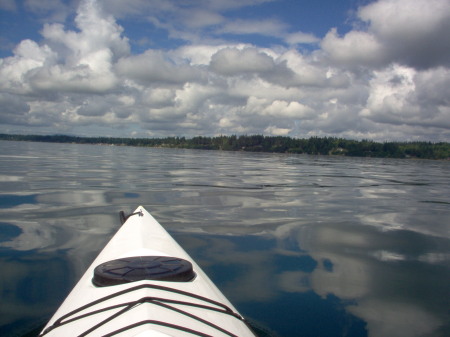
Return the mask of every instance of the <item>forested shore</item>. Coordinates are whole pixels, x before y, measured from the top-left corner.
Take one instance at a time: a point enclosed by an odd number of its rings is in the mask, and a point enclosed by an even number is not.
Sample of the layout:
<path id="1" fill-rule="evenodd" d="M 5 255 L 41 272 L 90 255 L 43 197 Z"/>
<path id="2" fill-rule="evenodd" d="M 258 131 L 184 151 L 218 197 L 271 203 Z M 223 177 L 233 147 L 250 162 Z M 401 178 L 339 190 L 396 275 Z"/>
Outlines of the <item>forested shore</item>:
<path id="1" fill-rule="evenodd" d="M 82 137 L 63 135 L 16 135 L 0 134 L 0 140 L 46 142 L 88 144 L 98 144 L 122 146 L 178 148 L 213 150 L 263 152 L 307 154 L 316 155 L 334 155 L 364 157 L 398 158 L 442 159 L 450 160 L 450 143 L 444 142 L 435 143 L 429 142 L 386 142 L 382 143 L 369 140 L 353 140 L 331 137 L 314 137 L 307 139 L 294 138 L 282 136 L 272 136 L 254 135 L 205 137 L 201 136 L 191 138 L 181 137 L 151 138 L 127 138 L 105 137 Z"/>

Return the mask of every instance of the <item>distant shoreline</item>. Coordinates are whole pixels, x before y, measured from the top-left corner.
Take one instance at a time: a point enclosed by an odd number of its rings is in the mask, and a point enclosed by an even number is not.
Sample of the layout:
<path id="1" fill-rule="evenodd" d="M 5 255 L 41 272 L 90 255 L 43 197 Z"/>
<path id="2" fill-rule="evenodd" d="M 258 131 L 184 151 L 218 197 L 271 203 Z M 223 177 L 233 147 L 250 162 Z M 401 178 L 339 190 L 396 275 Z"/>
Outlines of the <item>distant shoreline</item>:
<path id="1" fill-rule="evenodd" d="M 359 157 L 425 159 L 450 160 L 450 143 L 444 142 L 433 143 L 429 142 L 387 142 L 381 143 L 368 140 L 358 141 L 332 137 L 314 137 L 307 139 L 294 138 L 282 136 L 270 136 L 256 135 L 204 137 L 200 136 L 191 138 L 179 137 L 153 138 L 127 138 L 105 137 L 83 137 L 63 135 L 32 135 L 0 134 L 0 140 L 13 141 L 24 141 L 83 144 L 98 144 L 123 146 L 177 148 L 212 150 L 284 153 L 319 155 L 331 155 Z"/>

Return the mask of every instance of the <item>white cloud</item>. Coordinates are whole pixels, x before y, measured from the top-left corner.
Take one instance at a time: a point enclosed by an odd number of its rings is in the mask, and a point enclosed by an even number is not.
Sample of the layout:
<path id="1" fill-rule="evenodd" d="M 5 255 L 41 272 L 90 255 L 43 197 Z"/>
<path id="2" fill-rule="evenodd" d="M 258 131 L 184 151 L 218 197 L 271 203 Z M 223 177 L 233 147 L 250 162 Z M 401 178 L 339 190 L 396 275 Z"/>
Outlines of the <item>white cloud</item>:
<path id="1" fill-rule="evenodd" d="M 278 36 L 282 34 L 286 29 L 286 25 L 278 20 L 268 19 L 266 20 L 238 20 L 231 22 L 227 23 L 220 29 L 220 33 L 240 34 L 253 34 L 273 36 Z"/>
<path id="2" fill-rule="evenodd" d="M 370 95 L 368 99 L 366 108 L 362 110 L 361 115 L 379 123 L 399 125 L 403 124 L 410 125 L 426 125 L 438 128 L 450 128 L 449 100 L 450 90 L 448 85 L 450 84 L 450 70 L 439 68 L 434 70 L 422 71 L 417 71 L 412 68 L 396 65 L 393 66 L 382 71 L 375 72 L 375 76 L 370 82 Z"/>
<path id="3" fill-rule="evenodd" d="M 112 17 L 103 17 L 101 10 L 95 1 L 85 1 L 80 7 L 75 21 L 80 31 L 65 31 L 61 24 L 45 24 L 42 33 L 46 43 L 40 46 L 36 42 L 29 40 L 22 41 L 15 50 L 15 56 L 8 58 L 3 62 L 1 72 L 2 76 L 3 88 L 15 89 L 23 92 L 30 91 L 30 87 L 36 90 L 53 91 L 84 92 L 104 92 L 115 87 L 117 83 L 116 75 L 111 71 L 114 59 L 129 54 L 129 48 L 127 39 L 122 37 L 122 28 L 116 24 Z"/>
<path id="4" fill-rule="evenodd" d="M 160 108 L 168 106 L 174 106 L 175 102 L 176 93 L 174 90 L 167 88 L 147 88 L 143 90 L 142 98 L 143 96 L 143 104 L 150 107 L 156 108 Z"/>
<path id="5" fill-rule="evenodd" d="M 404 113 L 412 114 L 419 113 L 419 107 L 409 104 L 408 99 L 415 90 L 414 77 L 415 71 L 410 68 L 395 65 L 388 69 L 374 72 L 375 77 L 370 82 L 370 95 L 368 99 L 366 109 L 362 112 L 363 116 L 374 119 L 379 122 L 394 123 L 401 123 L 406 122 L 406 119 L 402 122 L 404 118 Z"/>
<path id="6" fill-rule="evenodd" d="M 356 14 L 363 24 L 343 35 L 332 28 L 320 42 L 314 35 L 296 31 L 280 20 L 227 20 L 227 10 L 250 6 L 264 1 L 211 1 L 201 7 L 195 0 L 181 8 L 175 2 L 132 0 L 128 2 L 83 0 L 77 11 L 74 30 L 60 23 L 48 23 L 43 25 L 41 42 L 24 40 L 17 44 L 13 56 L 0 59 L 0 117 L 3 129 L 8 129 L 10 125 L 41 126 L 40 132 L 68 132 L 89 125 L 92 130 L 109 127 L 112 133 L 127 137 L 133 132 L 142 135 L 205 135 L 247 133 L 300 136 L 329 135 L 356 138 L 450 140 L 450 101 L 449 34 L 445 33 L 449 20 L 449 2 L 440 0 L 416 0 L 379 0 L 359 9 Z M 126 30 L 116 22 L 116 17 L 149 20 L 168 33 L 188 39 L 190 43 L 167 49 L 151 49 L 138 53 L 132 53 Z M 238 34 L 255 34 L 279 40 L 281 45 L 263 48 L 247 43 L 228 42 L 219 32 Z M 295 49 L 295 44 L 314 44 L 317 49 L 306 52 Z M 186 24 L 188 12 L 200 14 L 195 23 Z M 37 2 L 29 1 L 29 7 Z"/>
<path id="7" fill-rule="evenodd" d="M 269 126 L 263 131 L 267 134 L 277 136 L 284 136 L 288 135 L 291 130 L 292 129 L 283 128 L 279 128 L 275 126 Z"/>
<path id="8" fill-rule="evenodd" d="M 77 114 L 83 116 L 92 116 L 94 117 L 103 116 L 110 111 L 112 107 L 111 102 L 103 98 L 99 99 L 95 96 L 87 100 L 82 103 L 77 110 Z"/>
<path id="9" fill-rule="evenodd" d="M 349 75 L 345 72 L 341 71 L 336 68 L 332 68 L 326 65 L 315 62 L 314 57 L 306 56 L 295 50 L 288 50 L 278 57 L 277 62 L 281 63 L 285 62 L 286 67 L 291 71 L 289 85 L 320 87 L 332 86 L 333 87 L 347 87 L 349 84 Z"/>
<path id="10" fill-rule="evenodd" d="M 153 82 L 182 83 L 201 79 L 201 72 L 189 65 L 185 64 L 177 65 L 168 58 L 165 57 L 163 53 L 158 51 L 149 50 L 142 54 L 135 56 L 130 56 L 119 60 L 116 66 L 118 73 L 122 76 L 140 81 L 148 84 Z"/>
<path id="11" fill-rule="evenodd" d="M 448 1 L 444 0 L 380 0 L 380 1 L 372 3 L 360 9 L 359 13 L 359 17 L 370 24 L 369 30 L 384 40 L 391 42 L 399 42 L 401 41 L 409 46 L 410 43 L 423 43 L 425 39 L 439 37 L 441 44 L 449 25 L 448 20 L 450 16 L 450 5 Z M 438 41 L 433 42 L 438 44 Z"/>
<path id="12" fill-rule="evenodd" d="M 351 67 L 354 65 L 359 66 L 379 66 L 385 63 L 387 56 L 383 46 L 372 34 L 362 31 L 352 31 L 348 33 L 343 37 L 338 36 L 336 28 L 327 33 L 321 44 L 322 48 L 332 60 L 341 64 Z"/>
<path id="13" fill-rule="evenodd" d="M 298 119 L 309 119 L 313 117 L 314 111 L 310 108 L 296 101 L 289 102 L 280 100 L 275 100 L 261 112 L 263 115 L 268 114 L 266 115 L 277 117 L 297 118 Z"/>
<path id="14" fill-rule="evenodd" d="M 42 33 L 43 37 L 48 40 L 50 46 L 54 47 L 71 65 L 89 64 L 88 59 L 91 53 L 95 53 L 101 50 L 107 49 L 111 51 L 114 59 L 129 55 L 130 49 L 127 38 L 122 36 L 123 32 L 123 28 L 115 22 L 115 19 L 111 16 L 104 14 L 103 10 L 95 0 L 85 0 L 79 6 L 75 22 L 80 32 L 72 31 L 65 31 L 61 24 L 45 24 Z"/>
<path id="15" fill-rule="evenodd" d="M 359 9 L 358 16 L 367 26 L 367 30 L 353 30 L 341 37 L 337 33 L 336 29 L 332 29 L 327 35 L 322 43 L 322 47 L 332 60 L 349 65 L 376 66 L 382 66 L 394 62 L 418 68 L 428 68 L 442 65 L 446 66 L 450 65 L 450 20 L 450 3 L 446 0 L 379 0 Z"/>
<path id="16" fill-rule="evenodd" d="M 433 112 L 442 108 L 450 108 L 450 68 L 439 67 L 425 71 L 418 72 L 415 77 L 415 84 L 417 91 L 417 101 L 426 108 L 425 111 Z"/>
<path id="17" fill-rule="evenodd" d="M 318 38 L 313 34 L 301 32 L 297 32 L 295 33 L 288 34 L 285 41 L 292 45 L 301 44 L 307 44 L 316 43 L 320 42 L 320 39 Z"/>
<path id="18" fill-rule="evenodd" d="M 108 50 L 94 52 L 83 60 L 89 63 L 67 68 L 59 64 L 39 69 L 30 79 L 31 84 L 39 91 L 54 91 L 76 93 L 101 93 L 106 92 L 116 87 L 117 81 L 115 74 L 111 72 L 109 66 L 111 55 Z"/>
<path id="19" fill-rule="evenodd" d="M 39 46 L 36 42 L 29 40 L 24 40 L 14 49 L 14 56 L 2 60 L 0 71 L 0 86 L 5 92 L 18 93 L 16 94 L 31 92 L 29 79 L 35 71 L 41 69 L 46 64 L 54 62 L 56 55 L 47 45 Z"/>
<path id="20" fill-rule="evenodd" d="M 212 56 L 220 50 L 228 47 L 228 45 L 218 45 L 220 46 L 212 45 L 208 45 L 199 44 L 195 45 L 191 45 L 183 46 L 174 51 L 169 53 L 176 59 L 187 60 L 189 64 L 194 66 L 203 65 L 208 65 L 211 61 Z M 242 46 L 237 46 L 238 49 L 242 49 Z"/>
<path id="21" fill-rule="evenodd" d="M 5 124 L 22 125 L 26 125 L 26 116 L 30 109 L 30 105 L 15 95 L 10 94 L 6 93 L 0 93 L 0 105 L 2 108 L 2 112 L 0 115 L 0 122 Z"/>
<path id="22" fill-rule="evenodd" d="M 255 48 L 247 48 L 239 51 L 237 48 L 226 48 L 219 51 L 211 57 L 211 62 L 210 66 L 213 71 L 223 75 L 231 75 L 229 76 L 251 73 L 261 73 L 271 71 L 275 66 L 272 58 L 266 54 L 259 51 Z"/>

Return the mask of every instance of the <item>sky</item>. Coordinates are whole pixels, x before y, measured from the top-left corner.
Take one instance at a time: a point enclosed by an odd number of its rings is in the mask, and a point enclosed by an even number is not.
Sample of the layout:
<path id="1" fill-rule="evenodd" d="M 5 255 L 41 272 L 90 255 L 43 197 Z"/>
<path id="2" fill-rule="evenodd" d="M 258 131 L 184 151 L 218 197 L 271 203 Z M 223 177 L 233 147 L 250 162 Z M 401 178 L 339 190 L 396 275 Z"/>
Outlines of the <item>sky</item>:
<path id="1" fill-rule="evenodd" d="M 287 136 L 303 138 L 327 136 L 380 141 L 450 141 L 450 1 L 445 0 L 112 0 L 0 0 L 0 133 L 25 134 L 63 134 L 85 136 L 141 137 L 245 135 Z"/>

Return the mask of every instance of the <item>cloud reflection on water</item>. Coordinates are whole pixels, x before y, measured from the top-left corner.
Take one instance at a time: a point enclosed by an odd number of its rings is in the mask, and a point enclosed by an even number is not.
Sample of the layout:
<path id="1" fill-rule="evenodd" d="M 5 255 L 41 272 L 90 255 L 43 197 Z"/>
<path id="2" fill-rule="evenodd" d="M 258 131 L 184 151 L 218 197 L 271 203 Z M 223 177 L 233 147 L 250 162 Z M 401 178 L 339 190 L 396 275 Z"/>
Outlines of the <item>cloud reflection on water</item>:
<path id="1" fill-rule="evenodd" d="M 42 156 L 32 156 L 37 145 L 12 143 L 11 156 L 0 157 L 2 195 L 6 201 L 0 211 L 3 222 L 20 229 L 16 235 L 0 242 L 0 263 L 13 272 L 4 275 L 0 287 L 4 316 L 0 315 L 0 326 L 28 316 L 43 317 L 30 294 L 28 309 L 15 284 L 27 279 L 32 280 L 32 287 L 61 299 L 65 296 L 37 279 L 35 266 L 42 266 L 41 278 L 50 283 L 57 278 L 67 289 L 72 285 L 119 226 L 118 210 L 130 211 L 142 203 L 163 224 L 213 277 L 229 298 L 247 313 L 289 336 L 299 321 L 313 329 L 326 328 L 319 318 L 328 319 L 333 333 L 353 330 L 353 336 L 364 335 L 365 325 L 370 336 L 445 336 L 443 330 L 450 320 L 448 310 L 450 234 L 446 217 L 449 213 L 448 184 L 449 173 L 447 163 L 408 161 L 237 153 L 51 144 L 39 145 Z M 43 306 L 50 311 L 60 302 L 53 298 Z M 62 262 L 66 269 L 57 268 Z"/>
<path id="2" fill-rule="evenodd" d="M 298 275 L 302 284 L 309 283 L 304 280 L 307 276 L 312 290 L 324 298 L 330 293 L 343 300 L 351 300 L 356 303 L 348 306 L 346 310 L 367 321 L 369 336 L 423 336 L 435 333 L 439 327 L 448 323 L 448 301 L 439 301 L 449 288 L 442 282 L 437 282 L 435 278 L 429 277 L 430 266 L 420 262 L 422 254 L 430 254 L 429 250 L 448 252 L 448 240 L 431 237 L 408 231 L 398 232 L 393 236 L 373 228 L 339 223 L 304 227 L 296 232 L 296 236 L 300 247 L 304 249 L 317 261 L 330 260 L 333 266 L 332 272 L 320 265 L 309 275 Z M 448 280 L 450 273 L 447 267 L 439 277 Z M 305 291 L 304 287 L 300 287 L 298 291 Z M 427 296 L 420 295 L 425 291 Z M 291 286 L 287 291 L 293 291 Z M 440 273 L 435 268 L 434 272 Z M 442 303 L 440 307 L 437 303 Z"/>
<path id="3" fill-rule="evenodd" d="M 448 252 L 448 240 L 430 237 L 415 232 L 401 231 L 392 237 L 387 233 L 372 227 L 366 227 L 356 224 L 335 223 L 293 226 L 288 230 L 279 230 L 263 236 L 255 236 L 244 243 L 232 236 L 195 237 L 191 238 L 188 233 L 179 233 L 184 244 L 200 257 L 200 262 L 211 271 L 218 280 L 224 279 L 221 274 L 227 271 L 233 278 L 220 284 L 231 298 L 238 303 L 247 302 L 272 303 L 275 307 L 281 292 L 305 294 L 312 291 L 326 301 L 332 295 L 339 298 L 345 310 L 367 322 L 368 335 L 372 337 L 391 336 L 425 336 L 432 335 L 441 336 L 442 327 L 448 324 L 448 300 L 441 300 L 448 289 L 447 281 L 450 274 L 448 269 L 434 268 L 423 262 L 421 256 Z M 301 262 L 302 257 L 308 257 L 317 262 L 311 270 L 305 269 L 305 259 Z M 290 263 L 279 264 L 277 258 L 280 254 L 292 258 Z M 262 250 L 257 245 L 271 247 Z M 202 261 L 201 256 L 208 256 L 207 261 Z M 226 271 L 217 271 L 221 266 Z M 191 239 L 195 241 L 195 245 L 190 244 Z M 434 273 L 434 277 L 430 277 L 430 272 Z M 442 281 L 436 282 L 439 277 Z"/>

